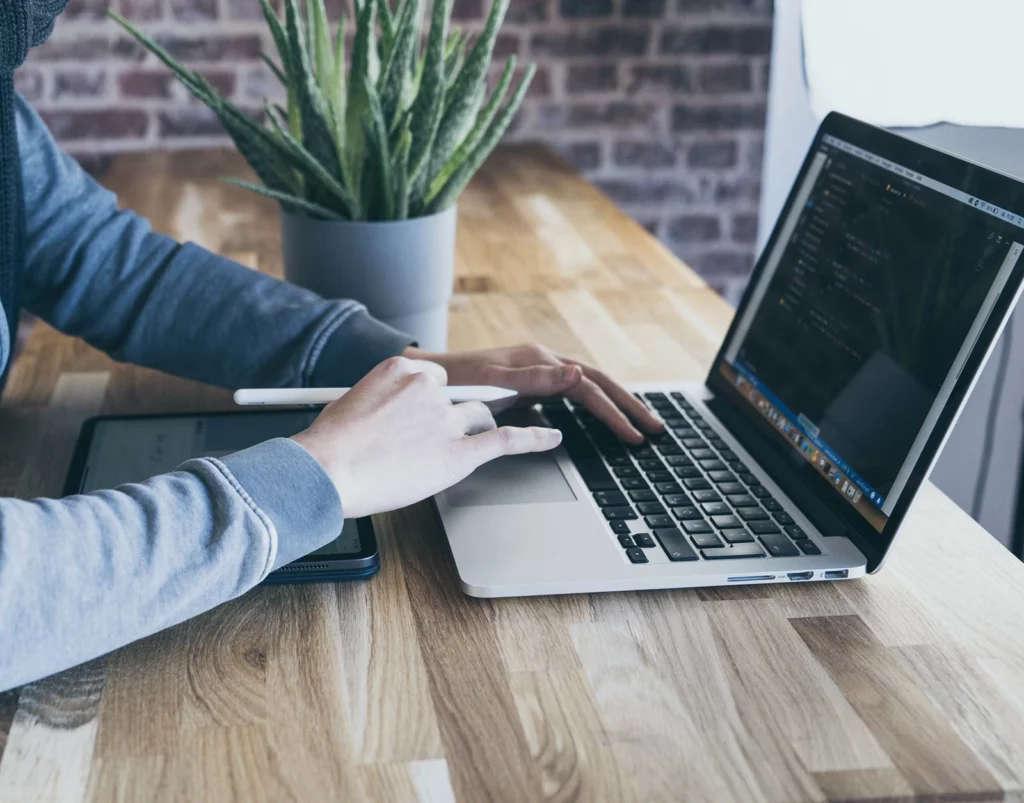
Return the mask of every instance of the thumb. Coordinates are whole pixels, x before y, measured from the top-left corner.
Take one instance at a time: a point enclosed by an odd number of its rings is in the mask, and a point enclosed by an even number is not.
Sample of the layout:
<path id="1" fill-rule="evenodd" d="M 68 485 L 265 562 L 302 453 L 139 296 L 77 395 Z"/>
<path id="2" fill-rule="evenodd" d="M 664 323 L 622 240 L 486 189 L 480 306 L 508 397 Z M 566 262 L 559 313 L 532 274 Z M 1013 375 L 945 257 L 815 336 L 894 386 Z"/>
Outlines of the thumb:
<path id="1" fill-rule="evenodd" d="M 474 451 L 480 465 L 502 456 L 547 451 L 555 448 L 561 443 L 562 435 L 558 430 L 541 427 L 521 427 L 503 426 L 465 439 Z"/>
<path id="2" fill-rule="evenodd" d="M 517 392 L 520 396 L 543 397 L 562 394 L 572 389 L 581 381 L 583 375 L 581 367 L 571 364 L 562 364 L 558 365 L 538 365 L 522 368 L 508 368 L 502 367 L 495 370 L 494 384 Z"/>

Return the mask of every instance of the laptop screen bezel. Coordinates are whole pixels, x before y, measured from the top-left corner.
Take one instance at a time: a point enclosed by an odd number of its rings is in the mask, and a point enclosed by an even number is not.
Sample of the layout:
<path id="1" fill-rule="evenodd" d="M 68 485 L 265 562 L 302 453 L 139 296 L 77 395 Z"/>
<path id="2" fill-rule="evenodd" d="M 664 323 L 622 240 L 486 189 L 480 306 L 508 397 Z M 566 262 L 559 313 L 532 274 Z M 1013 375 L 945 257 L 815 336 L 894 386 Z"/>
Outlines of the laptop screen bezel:
<path id="1" fill-rule="evenodd" d="M 756 287 L 780 238 L 781 232 L 824 136 L 830 135 L 1019 215 L 1024 215 L 1024 185 L 1011 177 L 834 112 L 825 118 L 818 130 L 765 247 L 760 254 L 739 307 L 711 367 L 706 383 L 723 412 L 744 422 L 732 431 L 743 446 L 755 456 L 781 488 L 827 534 L 848 535 L 866 555 L 869 573 L 879 567 L 968 396 L 1011 311 L 1024 283 L 1024 259 L 1019 260 L 987 321 L 892 512 L 881 534 L 808 462 L 795 460 L 796 451 L 719 371 L 740 322 L 752 304 L 752 289 Z M 817 517 L 808 511 L 822 511 Z"/>

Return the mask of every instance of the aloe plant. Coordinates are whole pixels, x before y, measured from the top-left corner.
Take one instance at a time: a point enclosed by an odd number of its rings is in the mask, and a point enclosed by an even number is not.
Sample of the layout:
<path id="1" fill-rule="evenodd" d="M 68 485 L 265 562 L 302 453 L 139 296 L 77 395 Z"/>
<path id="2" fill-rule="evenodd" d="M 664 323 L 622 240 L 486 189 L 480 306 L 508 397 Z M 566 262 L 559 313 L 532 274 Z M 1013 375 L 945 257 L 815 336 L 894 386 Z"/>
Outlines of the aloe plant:
<path id="1" fill-rule="evenodd" d="M 107 14 L 157 57 L 194 96 L 212 110 L 263 185 L 227 178 L 223 180 L 277 200 L 286 211 L 326 220 L 395 220 L 438 213 L 451 206 L 509 127 L 536 69 L 531 63 L 513 90 L 516 57 L 508 57 L 500 81 L 488 97 L 485 81 L 496 39 L 510 0 L 494 0 L 482 32 L 473 42 L 458 29 L 449 30 L 452 0 L 433 0 L 427 42 L 421 47 L 422 0 L 400 0 L 394 10 L 387 0 L 355 0 L 353 51 L 347 61 L 345 49 L 346 20 L 342 17 L 332 38 L 323 0 L 307 0 L 302 11 L 297 0 L 284 0 L 283 20 L 266 0 L 259 0 L 277 52 L 276 60 L 265 54 L 260 56 L 287 91 L 286 109 L 264 100 L 265 120 L 261 124 L 231 103 L 199 73 L 179 63 L 155 41 L 112 10 Z"/>

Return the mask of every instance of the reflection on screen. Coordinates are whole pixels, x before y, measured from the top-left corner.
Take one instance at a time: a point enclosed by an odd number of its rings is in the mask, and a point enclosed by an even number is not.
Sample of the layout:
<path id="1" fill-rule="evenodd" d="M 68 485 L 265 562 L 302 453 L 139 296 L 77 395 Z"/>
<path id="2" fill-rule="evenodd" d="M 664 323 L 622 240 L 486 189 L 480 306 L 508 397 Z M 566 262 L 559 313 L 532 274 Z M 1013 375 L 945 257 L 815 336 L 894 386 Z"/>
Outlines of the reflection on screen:
<path id="1" fill-rule="evenodd" d="M 826 143 L 816 157 L 754 293 L 754 298 L 719 369 L 786 439 L 881 531 L 977 337 L 1020 254 L 1024 229 L 981 210 L 963 194 L 906 170 L 898 171 Z"/>

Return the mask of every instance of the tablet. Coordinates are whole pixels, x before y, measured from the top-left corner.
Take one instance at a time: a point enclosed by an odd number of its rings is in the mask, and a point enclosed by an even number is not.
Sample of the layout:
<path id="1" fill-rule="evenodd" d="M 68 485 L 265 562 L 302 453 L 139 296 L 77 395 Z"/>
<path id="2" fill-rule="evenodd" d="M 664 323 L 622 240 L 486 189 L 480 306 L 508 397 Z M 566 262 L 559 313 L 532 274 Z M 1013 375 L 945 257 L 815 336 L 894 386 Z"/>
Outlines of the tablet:
<path id="1" fill-rule="evenodd" d="M 140 482 L 159 474 L 172 471 L 184 461 L 199 457 L 221 457 L 276 437 L 288 437 L 302 431 L 317 417 L 317 410 L 305 409 L 249 412 L 97 417 L 84 422 L 64 489 L 66 495 L 112 488 L 125 483 Z M 265 582 L 314 582 L 369 577 L 379 569 L 379 557 L 371 519 L 347 520 L 339 537 L 323 548 L 270 574 Z"/>

